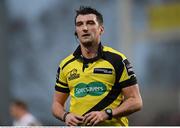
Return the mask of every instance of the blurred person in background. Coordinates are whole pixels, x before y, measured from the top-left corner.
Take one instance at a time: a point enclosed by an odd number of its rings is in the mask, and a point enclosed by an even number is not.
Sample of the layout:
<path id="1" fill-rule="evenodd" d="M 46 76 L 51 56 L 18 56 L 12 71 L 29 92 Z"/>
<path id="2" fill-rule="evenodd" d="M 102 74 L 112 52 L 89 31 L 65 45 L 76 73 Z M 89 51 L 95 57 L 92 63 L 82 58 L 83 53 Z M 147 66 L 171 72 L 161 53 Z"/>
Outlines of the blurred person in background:
<path id="1" fill-rule="evenodd" d="M 14 119 L 13 124 L 15 126 L 40 126 L 41 124 L 28 110 L 28 108 L 25 102 L 19 100 L 15 100 L 11 103 L 10 108 L 10 114 L 13 118 Z"/>
<path id="2" fill-rule="evenodd" d="M 131 64 L 123 54 L 109 47 L 102 45 L 101 40 L 101 36 L 104 32 L 103 21 L 103 16 L 95 9 L 88 7 L 81 6 L 76 12 L 75 21 L 75 35 L 78 40 L 80 44 L 73 54 L 62 60 L 57 71 L 56 83 L 55 87 L 55 91 L 53 99 L 52 110 L 53 115 L 58 119 L 64 121 L 66 125 L 71 126 L 85 125 L 90 126 L 96 125 L 103 126 L 128 126 L 128 119 L 125 117 L 137 111 L 139 111 L 142 107 L 142 101 L 137 82 L 136 77 Z M 71 98 L 70 103 L 70 112 L 65 111 L 64 106 L 65 102 L 70 94 Z"/>

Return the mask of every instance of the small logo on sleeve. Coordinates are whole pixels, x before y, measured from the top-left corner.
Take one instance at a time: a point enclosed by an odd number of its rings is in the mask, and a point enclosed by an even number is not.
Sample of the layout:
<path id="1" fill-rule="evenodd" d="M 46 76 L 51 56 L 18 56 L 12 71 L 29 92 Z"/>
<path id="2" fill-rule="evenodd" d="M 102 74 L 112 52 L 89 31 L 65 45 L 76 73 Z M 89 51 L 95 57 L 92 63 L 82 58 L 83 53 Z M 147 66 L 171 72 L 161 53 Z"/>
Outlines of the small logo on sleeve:
<path id="1" fill-rule="evenodd" d="M 128 75 L 130 76 L 134 76 L 135 74 L 133 68 L 133 67 L 130 62 L 126 59 L 124 60 L 123 61 L 123 62 L 127 71 Z"/>

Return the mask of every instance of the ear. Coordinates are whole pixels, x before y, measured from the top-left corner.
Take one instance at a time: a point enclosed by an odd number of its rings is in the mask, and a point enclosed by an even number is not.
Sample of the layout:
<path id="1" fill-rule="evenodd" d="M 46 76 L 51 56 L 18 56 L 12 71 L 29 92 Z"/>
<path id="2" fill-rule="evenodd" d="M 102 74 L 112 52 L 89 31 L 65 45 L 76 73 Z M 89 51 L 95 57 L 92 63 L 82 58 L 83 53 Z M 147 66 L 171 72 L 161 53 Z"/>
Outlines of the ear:
<path id="1" fill-rule="evenodd" d="M 104 32 L 104 26 L 102 24 L 100 27 L 100 34 L 101 36 Z"/>
<path id="2" fill-rule="evenodd" d="M 74 35 L 77 37 L 78 36 L 76 31 L 75 30 Z"/>

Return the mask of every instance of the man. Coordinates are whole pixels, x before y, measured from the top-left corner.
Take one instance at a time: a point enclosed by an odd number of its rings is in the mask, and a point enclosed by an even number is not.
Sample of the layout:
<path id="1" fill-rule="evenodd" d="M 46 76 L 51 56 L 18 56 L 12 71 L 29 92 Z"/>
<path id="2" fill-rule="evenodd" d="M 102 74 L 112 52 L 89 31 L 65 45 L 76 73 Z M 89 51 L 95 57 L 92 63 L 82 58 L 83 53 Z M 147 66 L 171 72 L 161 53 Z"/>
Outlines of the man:
<path id="1" fill-rule="evenodd" d="M 10 106 L 10 113 L 11 115 L 14 119 L 13 125 L 16 126 L 38 126 L 42 124 L 30 113 L 28 111 L 27 105 L 22 101 L 18 100 L 14 100 Z"/>
<path id="2" fill-rule="evenodd" d="M 132 66 L 123 54 L 111 48 L 102 45 L 100 39 L 104 31 L 103 22 L 103 18 L 101 14 L 96 10 L 90 7 L 80 7 L 80 9 L 76 11 L 75 22 L 75 35 L 79 40 L 80 44 L 73 54 L 64 59 L 60 64 L 58 69 L 57 74 L 55 89 L 56 90 L 54 94 L 52 108 L 53 115 L 57 118 L 65 122 L 66 125 L 71 126 L 86 125 L 91 126 L 95 125 L 110 126 L 128 126 L 128 121 L 126 116 L 141 109 L 142 105 L 142 100 L 140 95 L 138 86 L 135 75 L 133 71 Z M 69 95 L 71 96 L 70 105 L 70 112 L 66 112 L 64 109 L 64 104 Z"/>

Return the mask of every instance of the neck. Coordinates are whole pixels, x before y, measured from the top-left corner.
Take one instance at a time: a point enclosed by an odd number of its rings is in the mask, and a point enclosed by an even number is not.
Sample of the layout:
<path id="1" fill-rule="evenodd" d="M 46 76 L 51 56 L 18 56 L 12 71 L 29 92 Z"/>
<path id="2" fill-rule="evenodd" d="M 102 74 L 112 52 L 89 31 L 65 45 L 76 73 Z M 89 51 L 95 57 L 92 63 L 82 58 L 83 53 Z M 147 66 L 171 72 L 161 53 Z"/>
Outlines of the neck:
<path id="1" fill-rule="evenodd" d="M 81 50 L 83 57 L 88 58 L 86 59 L 90 59 L 93 58 L 97 56 L 98 52 L 99 42 L 98 44 L 90 47 L 83 47 L 85 46 L 81 45 Z"/>
<path id="2" fill-rule="evenodd" d="M 22 112 L 19 112 L 19 114 L 17 118 L 17 119 L 21 119 L 22 117 L 28 113 L 29 112 L 24 111 L 20 111 Z"/>

